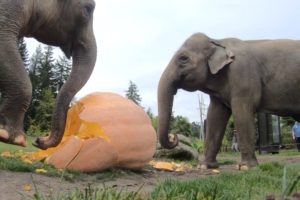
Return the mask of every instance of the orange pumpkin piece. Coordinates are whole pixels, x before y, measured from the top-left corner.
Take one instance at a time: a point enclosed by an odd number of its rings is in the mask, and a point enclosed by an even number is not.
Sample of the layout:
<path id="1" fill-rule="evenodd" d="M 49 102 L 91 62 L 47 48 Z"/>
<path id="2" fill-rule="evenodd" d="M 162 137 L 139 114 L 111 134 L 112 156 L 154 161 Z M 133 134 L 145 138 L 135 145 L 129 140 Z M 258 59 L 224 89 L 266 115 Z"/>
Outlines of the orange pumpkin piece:
<path id="1" fill-rule="evenodd" d="M 117 94 L 111 93 L 103 93 L 97 92 L 89 95 L 83 98 L 69 109 L 64 136 L 60 146 L 36 153 L 32 158 L 39 159 L 46 158 L 46 162 L 53 165 L 58 168 L 65 168 L 85 172 L 92 172 L 101 171 L 111 167 L 118 167 L 132 169 L 141 169 L 151 160 L 155 152 L 157 139 L 156 133 L 151 124 L 151 120 L 142 108 L 138 106 L 131 101 Z"/>

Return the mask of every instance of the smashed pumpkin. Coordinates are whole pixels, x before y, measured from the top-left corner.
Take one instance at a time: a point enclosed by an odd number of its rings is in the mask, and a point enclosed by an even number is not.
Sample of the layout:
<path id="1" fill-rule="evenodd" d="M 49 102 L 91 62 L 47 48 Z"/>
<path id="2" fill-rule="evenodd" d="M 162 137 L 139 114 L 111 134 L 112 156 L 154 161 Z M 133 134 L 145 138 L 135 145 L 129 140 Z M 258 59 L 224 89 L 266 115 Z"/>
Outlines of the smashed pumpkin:
<path id="1" fill-rule="evenodd" d="M 97 92 L 89 95 L 81 99 L 73 106 L 69 108 L 64 136 L 60 145 L 54 148 L 35 153 L 30 157 L 35 160 L 40 160 L 46 157 L 46 162 L 58 168 L 63 168 L 86 172 L 97 172 L 112 167 L 118 167 L 130 169 L 141 169 L 151 160 L 155 152 L 157 139 L 156 133 L 151 124 L 151 120 L 141 107 L 138 106 L 130 100 L 113 93 L 103 93 Z"/>

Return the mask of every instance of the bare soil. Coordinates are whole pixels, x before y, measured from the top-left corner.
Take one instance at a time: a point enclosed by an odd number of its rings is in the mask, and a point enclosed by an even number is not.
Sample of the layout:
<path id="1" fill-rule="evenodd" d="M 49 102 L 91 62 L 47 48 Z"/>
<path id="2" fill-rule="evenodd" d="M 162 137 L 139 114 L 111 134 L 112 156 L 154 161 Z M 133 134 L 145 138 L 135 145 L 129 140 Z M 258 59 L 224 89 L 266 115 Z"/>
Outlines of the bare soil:
<path id="1" fill-rule="evenodd" d="M 96 178 L 92 175 L 87 175 L 83 180 L 67 181 L 57 177 L 50 177 L 35 173 L 13 172 L 0 170 L 0 200 L 12 200 L 31 199 L 36 192 L 35 187 L 36 186 L 38 192 L 44 196 L 51 195 L 56 196 L 68 193 L 78 189 L 83 190 L 90 185 L 93 187 L 111 187 L 125 191 L 136 191 L 140 188 L 142 193 L 149 193 L 161 182 L 168 179 L 185 180 L 191 180 L 211 176 L 215 176 L 218 174 L 210 170 L 203 170 L 196 168 L 196 167 L 186 172 L 175 172 L 159 171 L 149 166 L 141 172 L 131 172 L 125 171 L 117 176 L 110 178 L 106 177 L 100 178 Z M 289 156 L 288 157 L 280 156 L 266 155 L 258 157 L 260 163 L 275 161 L 287 163 L 300 163 L 300 156 Z M 219 169 L 220 173 L 229 172 L 241 173 L 236 169 L 236 165 L 221 165 Z M 239 160 L 239 156 L 233 159 Z"/>

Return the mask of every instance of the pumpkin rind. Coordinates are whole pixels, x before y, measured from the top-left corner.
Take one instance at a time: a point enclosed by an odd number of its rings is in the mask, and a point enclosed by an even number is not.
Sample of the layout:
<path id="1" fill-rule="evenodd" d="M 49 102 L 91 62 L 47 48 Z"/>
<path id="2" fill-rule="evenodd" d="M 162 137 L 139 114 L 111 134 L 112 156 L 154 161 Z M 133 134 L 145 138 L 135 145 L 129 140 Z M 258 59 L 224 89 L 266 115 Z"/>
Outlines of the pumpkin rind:
<path id="1" fill-rule="evenodd" d="M 155 152 L 157 139 L 156 133 L 151 124 L 151 120 L 142 108 L 138 106 L 131 101 L 117 94 L 96 92 L 86 96 L 80 100 L 69 110 L 67 120 L 63 142 L 60 146 L 56 147 L 55 153 L 51 150 L 51 154 L 47 161 L 51 164 L 58 168 L 64 168 L 86 172 L 90 172 L 101 171 L 108 168 L 117 166 L 118 167 L 132 169 L 141 169 L 151 160 Z"/>

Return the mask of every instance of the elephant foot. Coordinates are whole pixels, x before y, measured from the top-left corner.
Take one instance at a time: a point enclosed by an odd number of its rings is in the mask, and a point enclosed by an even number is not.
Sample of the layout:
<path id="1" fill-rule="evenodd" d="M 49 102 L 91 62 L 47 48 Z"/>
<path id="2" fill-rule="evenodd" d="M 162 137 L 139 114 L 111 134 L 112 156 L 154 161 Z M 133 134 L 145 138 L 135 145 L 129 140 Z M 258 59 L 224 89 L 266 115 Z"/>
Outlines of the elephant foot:
<path id="1" fill-rule="evenodd" d="M 213 162 L 207 163 L 208 162 L 201 164 L 198 168 L 202 169 L 200 170 L 213 169 L 218 169 L 219 167 L 219 166 L 218 162 Z"/>
<path id="2" fill-rule="evenodd" d="M 237 170 L 244 171 L 246 171 L 253 167 L 257 166 L 258 165 L 258 161 L 256 159 L 254 160 L 248 161 L 244 161 L 239 164 L 236 166 Z"/>
<path id="3" fill-rule="evenodd" d="M 246 165 L 244 165 L 238 164 L 240 165 L 236 165 L 236 169 L 240 171 L 248 171 L 249 169 L 250 168 Z"/>
<path id="4" fill-rule="evenodd" d="M 26 147 L 26 141 L 25 134 L 23 132 L 14 130 L 15 131 L 8 132 L 6 129 L 0 128 L 0 141 L 4 142 L 5 143 L 21 146 Z M 9 134 L 12 133 L 14 134 Z"/>

